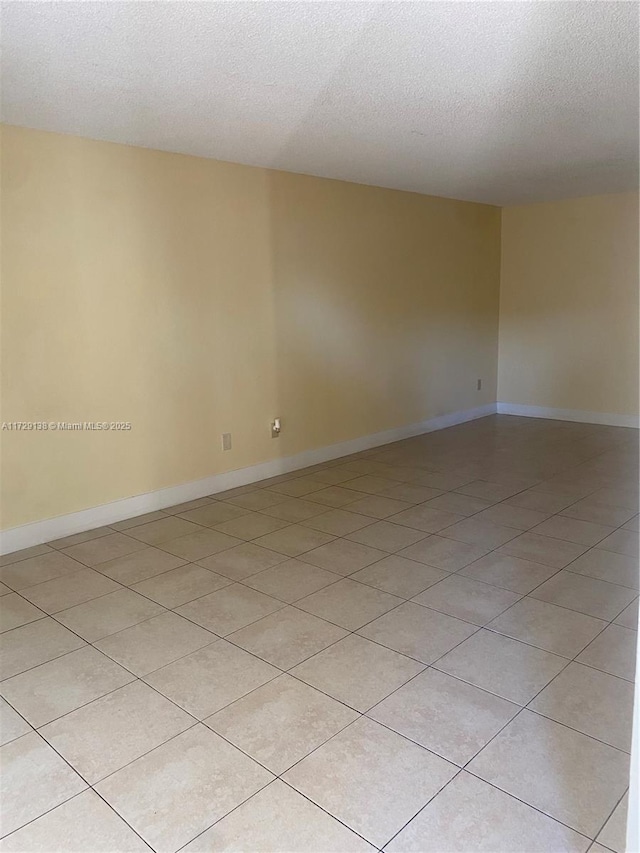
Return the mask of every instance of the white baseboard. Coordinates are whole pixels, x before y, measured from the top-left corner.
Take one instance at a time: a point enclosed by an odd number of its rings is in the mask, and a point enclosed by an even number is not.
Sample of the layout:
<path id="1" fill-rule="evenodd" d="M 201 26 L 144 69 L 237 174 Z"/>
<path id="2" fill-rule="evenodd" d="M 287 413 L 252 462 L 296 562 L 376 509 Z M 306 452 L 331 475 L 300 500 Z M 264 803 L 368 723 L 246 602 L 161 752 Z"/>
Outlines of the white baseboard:
<path id="1" fill-rule="evenodd" d="M 640 419 L 634 415 L 628 415 L 553 408 L 498 402 L 497 407 L 497 413 L 535 418 L 549 419 L 632 428 L 640 428 Z"/>
<path id="2" fill-rule="evenodd" d="M 496 413 L 496 403 L 440 416 L 418 423 L 370 435 L 231 471 L 212 475 L 206 478 L 136 496 L 126 498 L 76 512 L 8 529 L 0 533 L 0 554 L 5 554 L 157 510 L 202 497 L 242 486 L 265 479 L 414 436 L 449 427 Z"/>

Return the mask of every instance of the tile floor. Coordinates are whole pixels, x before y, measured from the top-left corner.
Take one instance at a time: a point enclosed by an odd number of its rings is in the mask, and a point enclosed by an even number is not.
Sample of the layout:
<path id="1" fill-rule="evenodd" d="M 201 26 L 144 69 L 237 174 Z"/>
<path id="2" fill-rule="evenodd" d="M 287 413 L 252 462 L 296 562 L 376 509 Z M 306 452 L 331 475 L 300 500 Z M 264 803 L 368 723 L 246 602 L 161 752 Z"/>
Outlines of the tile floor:
<path id="1" fill-rule="evenodd" d="M 623 852 L 638 607 L 638 439 L 634 430 L 497 416 L 379 448 L 5 556 L 0 560 L 2 793 L 2 851 L 106 852 L 243 851 L 279 853 L 369 851 L 454 853 Z"/>

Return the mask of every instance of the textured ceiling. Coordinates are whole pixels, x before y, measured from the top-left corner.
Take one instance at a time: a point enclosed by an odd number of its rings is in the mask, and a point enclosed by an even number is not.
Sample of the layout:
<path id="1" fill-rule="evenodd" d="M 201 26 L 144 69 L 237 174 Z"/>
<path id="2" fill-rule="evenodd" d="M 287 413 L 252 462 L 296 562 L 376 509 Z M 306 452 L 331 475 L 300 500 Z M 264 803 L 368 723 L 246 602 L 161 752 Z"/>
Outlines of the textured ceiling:
<path id="1" fill-rule="evenodd" d="M 620 191 L 638 186 L 638 5 L 634 2 L 321 2 L 85 2 L 2 2 L 3 81 L 3 120 L 8 123 L 190 154 L 444 196 L 502 204 Z"/>

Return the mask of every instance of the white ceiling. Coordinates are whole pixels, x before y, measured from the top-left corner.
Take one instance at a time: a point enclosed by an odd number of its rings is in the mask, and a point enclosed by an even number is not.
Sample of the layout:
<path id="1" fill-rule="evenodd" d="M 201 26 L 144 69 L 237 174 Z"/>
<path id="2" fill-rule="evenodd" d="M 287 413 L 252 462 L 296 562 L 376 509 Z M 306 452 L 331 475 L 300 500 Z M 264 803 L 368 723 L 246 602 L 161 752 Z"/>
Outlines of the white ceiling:
<path id="1" fill-rule="evenodd" d="M 148 147 L 450 197 L 505 204 L 635 189 L 638 181 L 638 4 L 634 2 L 361 2 L 275 2 L 2 2 L 3 81 L 3 120 L 8 123 Z"/>

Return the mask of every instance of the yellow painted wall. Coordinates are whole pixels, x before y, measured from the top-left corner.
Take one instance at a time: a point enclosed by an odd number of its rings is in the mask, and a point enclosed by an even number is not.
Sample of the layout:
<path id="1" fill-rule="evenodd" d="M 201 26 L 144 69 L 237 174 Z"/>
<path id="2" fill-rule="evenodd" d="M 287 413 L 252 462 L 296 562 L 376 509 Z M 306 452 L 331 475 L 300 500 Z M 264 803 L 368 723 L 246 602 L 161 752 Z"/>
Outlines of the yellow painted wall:
<path id="1" fill-rule="evenodd" d="M 498 399 L 503 402 L 604 413 L 633 415 L 638 413 L 638 193 L 625 193 L 506 208 L 502 212 L 502 254 Z"/>
<path id="2" fill-rule="evenodd" d="M 131 432 L 2 432 L 2 528 L 7 528 L 93 506 L 494 401 L 496 397 L 500 240 L 500 212 L 497 208 L 279 172 L 5 126 L 2 136 L 2 421 L 131 421 Z M 284 434 L 276 441 L 270 439 L 269 421 L 280 415 Z M 233 433 L 233 451 L 221 453 L 220 433 Z"/>

